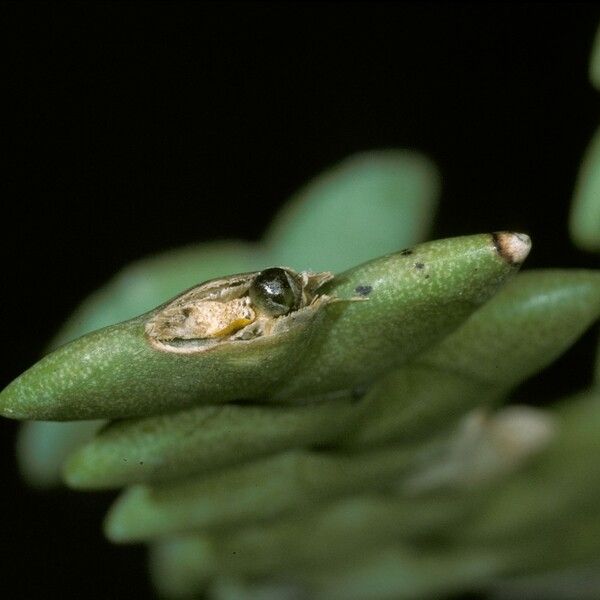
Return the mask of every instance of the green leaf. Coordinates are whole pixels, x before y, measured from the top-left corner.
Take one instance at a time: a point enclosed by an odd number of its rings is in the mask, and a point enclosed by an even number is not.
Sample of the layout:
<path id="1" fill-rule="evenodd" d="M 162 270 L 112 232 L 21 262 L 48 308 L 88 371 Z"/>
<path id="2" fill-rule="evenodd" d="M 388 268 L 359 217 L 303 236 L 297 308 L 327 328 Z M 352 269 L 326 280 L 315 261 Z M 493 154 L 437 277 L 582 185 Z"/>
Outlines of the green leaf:
<path id="1" fill-rule="evenodd" d="M 600 337 L 598 340 L 596 351 L 596 355 L 594 375 L 594 384 L 598 387 L 600 387 Z"/>
<path id="2" fill-rule="evenodd" d="M 71 453 L 90 439 L 102 425 L 102 421 L 91 421 L 71 422 L 63 423 L 38 421 L 25 423 L 21 427 L 17 440 L 16 452 L 21 474 L 29 485 L 41 488 L 51 487 L 60 483 L 62 464 Z"/>
<path id="3" fill-rule="evenodd" d="M 324 291 L 330 291 L 343 298 L 350 298 L 363 290 L 369 290 L 368 301 L 332 305 L 331 312 L 337 312 L 334 326 L 319 328 L 315 333 L 313 348 L 298 365 L 295 375 L 283 382 L 275 394 L 275 398 L 307 396 L 345 388 L 369 384 L 392 367 L 406 362 L 450 333 L 477 308 L 495 294 L 514 272 L 516 267 L 529 251 L 529 238 L 514 234 L 500 234 L 501 243 L 514 244 L 519 256 L 516 262 L 497 250 L 497 234 L 459 237 L 422 244 L 412 249 L 377 259 L 340 275 Z"/>
<path id="4" fill-rule="evenodd" d="M 90 296 L 80 305 L 51 342 L 50 347 L 56 348 L 89 332 L 130 318 L 153 307 L 174 295 L 182 289 L 190 287 L 200 279 L 210 279 L 223 273 L 250 270 L 264 267 L 269 263 L 254 245 L 239 242 L 215 242 L 181 248 L 143 259 L 128 266 L 119 273 L 108 283 Z M 88 422 L 76 423 L 66 423 L 42 422 L 22 425 L 19 432 L 17 455 L 22 476 L 32 485 L 40 487 L 52 487 L 62 482 L 61 473 L 63 462 L 70 452 L 91 438 L 93 433 L 101 427 L 101 421 L 97 421 L 97 426 L 88 426 Z"/>
<path id="5" fill-rule="evenodd" d="M 512 406 L 501 410 L 495 415 L 484 415 L 478 409 L 449 434 L 422 444 L 412 455 L 410 468 L 402 471 L 397 485 L 383 493 L 344 498 L 309 511 L 297 504 L 295 512 L 266 522 L 252 523 L 241 527 L 170 538 L 153 546 L 151 564 L 154 579 L 160 589 L 199 592 L 215 577 L 269 578 L 296 581 L 315 571 L 333 572 L 360 557 L 376 553 L 387 546 L 414 544 L 423 547 L 432 534 L 441 539 L 445 530 L 453 529 L 470 516 L 478 506 L 478 499 L 487 497 L 482 492 L 493 486 L 502 485 L 509 472 L 517 469 L 547 444 L 554 429 L 546 413 L 539 409 Z M 197 529 L 194 521 L 189 529 Z"/>
<path id="6" fill-rule="evenodd" d="M 588 506 L 586 510 L 578 508 L 568 518 L 562 517 L 555 521 L 549 521 L 543 528 L 533 531 L 529 528 L 520 535 L 515 535 L 510 539 L 494 541 L 497 556 L 504 556 L 508 566 L 503 572 L 508 575 L 527 575 L 551 570 L 577 567 L 596 563 L 600 554 L 600 512 L 597 508 L 593 510 Z"/>
<path id="7" fill-rule="evenodd" d="M 318 291 L 341 301 L 317 303 L 288 317 L 289 326 L 279 328 L 276 335 L 265 335 L 248 340 L 219 342 L 207 351 L 190 354 L 162 351 L 149 343 L 145 325 L 165 307 L 125 322 L 86 335 L 49 354 L 5 388 L 0 395 L 0 413 L 13 418 L 59 420 L 113 418 L 164 413 L 197 404 L 266 397 L 274 401 L 286 401 L 367 385 L 391 367 L 405 362 L 452 331 L 508 279 L 528 253 L 529 239 L 518 234 L 505 233 L 462 237 L 423 244 L 408 252 L 401 252 L 376 259 L 345 272 Z"/>
<path id="8" fill-rule="evenodd" d="M 218 577 L 211 584 L 208 591 L 209 597 L 218 600 L 265 600 L 307 598 L 318 600 L 390 600 L 414 600 L 418 598 L 440 598 L 476 589 L 483 589 L 488 582 L 502 572 L 505 566 L 501 557 L 490 551 L 472 551 L 450 547 L 431 549 L 413 549 L 396 544 L 361 556 L 344 565 L 332 570 L 325 567 L 295 575 L 292 581 L 271 578 L 258 580 Z M 175 570 L 167 574 L 173 578 L 168 589 L 179 592 L 174 597 L 189 597 L 204 590 L 206 582 L 195 580 L 192 573 Z"/>
<path id="9" fill-rule="evenodd" d="M 472 406 L 484 404 L 507 394 L 512 387 L 549 364 L 578 338 L 600 314 L 600 273 L 580 270 L 545 270 L 520 274 L 446 339 L 412 363 L 385 377 L 359 402 L 348 399 L 297 407 L 260 407 L 254 406 L 200 407 L 165 416 L 114 423 L 78 452 L 67 465 L 67 481 L 73 487 L 109 487 L 181 477 L 185 474 L 228 465 L 289 447 L 328 442 L 343 434 L 341 442 L 348 446 L 377 444 L 388 440 L 409 441 L 441 425 L 446 426 Z M 356 430 L 353 434 L 346 433 L 351 426 Z"/>
<path id="10" fill-rule="evenodd" d="M 287 449 L 313 445 L 327 440 L 344 429 L 357 417 L 360 407 L 351 397 L 298 406 L 271 406 L 239 405 L 203 406 L 171 414 L 143 419 L 122 420 L 111 423 L 92 440 L 72 455 L 65 465 L 65 479 L 69 486 L 77 488 L 93 488 L 116 487 L 142 482 L 159 482 L 226 467 L 253 458 Z"/>
<path id="11" fill-rule="evenodd" d="M 332 571 L 326 568 L 308 571 L 296 579 L 309 598 L 316 600 L 382 600 L 386 599 L 405 600 L 420 598 L 439 598 L 478 587 L 501 569 L 503 564 L 493 553 L 482 550 L 476 552 L 446 548 L 430 550 L 413 549 L 397 544 L 374 553 L 364 555 Z"/>
<path id="12" fill-rule="evenodd" d="M 489 495 L 473 516 L 452 533 L 457 542 L 473 548 L 491 546 L 508 563 L 504 575 L 517 575 L 589 564 L 600 556 L 600 509 L 597 499 L 600 492 L 600 477 L 594 458 L 600 455 L 600 389 L 591 389 L 561 402 L 555 410 L 559 425 L 559 432 L 554 441 L 538 460 Z"/>
<path id="13" fill-rule="evenodd" d="M 570 233 L 574 243 L 584 250 L 599 252 L 600 248 L 600 129 L 597 130 L 586 151 L 578 174 L 571 209 L 569 224 Z"/>
<path id="14" fill-rule="evenodd" d="M 346 445 L 372 445 L 392 440 L 413 439 L 445 426 L 474 406 L 489 404 L 507 395 L 510 389 L 549 365 L 576 341 L 579 337 L 600 315 L 600 272 L 581 270 L 542 270 L 522 273 L 504 287 L 493 299 L 478 310 L 458 329 L 412 363 L 387 375 L 370 390 L 365 401 L 371 407 L 365 410 L 365 417 L 353 435 L 344 437 Z"/>
<path id="15" fill-rule="evenodd" d="M 600 589 L 600 570 L 597 564 L 591 566 L 587 565 L 549 571 L 545 568 L 544 572 L 532 575 L 513 577 L 504 577 L 494 581 L 486 587 L 489 595 L 496 600 L 524 599 L 529 600 L 541 599 L 546 600 L 590 600 L 590 593 L 594 595 L 594 590 Z"/>
<path id="16" fill-rule="evenodd" d="M 142 486 L 130 488 L 117 502 L 109 514 L 106 525 L 107 536 L 116 541 L 136 541 L 178 532 L 261 521 L 300 511 L 329 499 L 380 486 L 391 487 L 395 481 L 401 493 L 413 495 L 427 491 L 448 485 L 460 488 L 481 486 L 519 467 L 525 460 L 544 446 L 553 433 L 552 425 L 542 411 L 513 407 L 489 418 L 476 415 L 450 433 L 410 447 L 387 447 L 360 453 L 294 451 L 249 463 L 178 483 L 152 487 Z M 472 453 L 468 462 L 462 459 Z"/>
<path id="17" fill-rule="evenodd" d="M 494 485 L 519 469 L 547 447 L 555 437 L 557 427 L 554 417 L 547 411 L 522 405 L 512 405 L 493 412 L 480 408 L 470 411 L 450 432 L 434 437 L 432 442 L 421 451 L 413 469 L 397 486 L 399 492 L 411 497 L 436 495 L 440 500 L 446 494 L 460 490 L 469 490 L 471 501 L 476 497 L 473 492 Z"/>
<path id="18" fill-rule="evenodd" d="M 178 249 L 142 259 L 126 267 L 108 283 L 84 301 L 61 329 L 50 346 L 57 347 L 86 333 L 130 318 L 151 308 L 201 280 L 211 279 L 225 273 L 251 271 L 263 268 L 270 264 L 311 265 L 315 256 L 315 239 L 319 242 L 317 267 L 321 264 L 335 270 L 340 270 L 400 247 L 411 245 L 423 239 L 433 218 L 439 179 L 434 167 L 421 154 L 397 150 L 366 152 L 349 158 L 318 177 L 297 193 L 275 218 L 266 242 L 269 246 L 236 242 L 212 242 Z M 41 439 L 45 439 L 44 456 L 38 456 L 39 446 L 25 428 L 19 445 L 25 476 L 37 468 L 37 479 L 45 477 L 45 485 L 56 484 L 64 454 L 60 437 L 53 434 L 61 429 L 60 425 L 40 425 L 35 427 Z M 62 428 L 67 437 L 76 436 L 77 425 Z M 290 221 L 292 214 L 299 211 L 303 215 L 302 223 Z M 364 222 L 375 223 L 368 230 L 364 230 Z"/>
<path id="19" fill-rule="evenodd" d="M 423 241 L 428 233 L 435 211 L 439 189 L 439 176 L 433 164 L 423 156 L 414 152 L 395 150 L 373 151 L 353 156 L 319 176 L 296 194 L 277 216 L 265 237 L 266 248 L 276 263 L 299 269 L 341 271 L 365 261 Z"/>
<path id="20" fill-rule="evenodd" d="M 167 540 L 150 548 L 149 557 L 149 569 L 154 589 L 158 592 L 160 597 L 173 598 L 190 598 L 204 591 L 214 570 L 211 552 L 210 541 L 199 536 L 181 543 L 178 539 L 172 541 Z"/>
<path id="21" fill-rule="evenodd" d="M 427 499 L 417 502 L 390 496 L 372 494 L 348 498 L 307 513 L 303 513 L 264 524 L 256 524 L 236 530 L 229 530 L 208 534 L 192 534 L 159 541 L 152 546 L 150 563 L 153 579 L 161 590 L 186 589 L 187 593 L 200 592 L 209 580 L 217 576 L 258 578 L 271 576 L 293 578 L 296 573 L 325 566 L 330 568 L 398 541 L 427 536 L 463 516 L 465 505 L 461 498 L 443 502 L 436 499 Z"/>
<path id="22" fill-rule="evenodd" d="M 377 485 L 384 486 L 408 469 L 414 457 L 414 450 L 393 448 L 388 448 L 354 455 L 343 453 L 296 450 L 210 474 L 198 479 L 157 487 L 137 486 L 129 488 L 117 501 L 110 511 L 105 524 L 106 535 L 113 541 L 120 542 L 140 541 L 189 530 L 227 526 L 269 519 Z"/>

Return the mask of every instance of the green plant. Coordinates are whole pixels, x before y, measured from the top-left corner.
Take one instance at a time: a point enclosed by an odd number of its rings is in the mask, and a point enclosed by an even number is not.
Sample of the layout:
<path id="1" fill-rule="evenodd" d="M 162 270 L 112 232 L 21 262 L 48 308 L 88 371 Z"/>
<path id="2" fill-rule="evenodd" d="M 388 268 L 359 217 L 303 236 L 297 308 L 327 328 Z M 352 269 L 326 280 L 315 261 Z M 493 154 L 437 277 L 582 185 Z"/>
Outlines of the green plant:
<path id="1" fill-rule="evenodd" d="M 422 597 L 477 587 L 509 591 L 516 597 L 547 584 L 558 572 L 570 598 L 576 596 L 580 568 L 594 564 L 600 550 L 598 496 L 600 481 L 593 457 L 599 455 L 600 364 L 594 385 L 546 410 L 522 406 L 502 406 L 519 383 L 543 369 L 569 347 L 600 315 L 600 272 L 594 271 L 543 270 L 515 274 L 530 247 L 526 236 L 504 232 L 419 243 L 426 236 L 438 192 L 436 171 L 427 160 L 413 153 L 389 151 L 354 157 L 315 181 L 291 201 L 259 245 L 228 243 L 198 246 L 152 258 L 129 268 L 82 306 L 55 340 L 57 349 L 7 387 L 0 396 L 3 414 L 24 419 L 85 420 L 65 423 L 27 422 L 20 440 L 21 469 L 33 484 L 51 485 L 62 476 L 74 488 L 96 489 L 129 486 L 109 512 L 105 533 L 116 542 L 149 541 L 152 575 L 162 595 L 176 597 L 209 592 L 219 598 L 295 597 L 299 589 L 316 598 Z M 171 337 L 172 326 L 151 328 L 173 305 L 151 308 L 187 287 L 217 277 L 237 286 L 226 299 L 245 298 L 255 285 L 255 274 L 232 280 L 228 273 L 263 271 L 274 265 L 338 274 L 306 279 L 307 297 L 278 319 L 263 309 L 264 328 L 234 342 L 227 338 L 255 325 L 257 316 L 236 312 L 235 324 L 222 335 Z M 593 143 L 581 173 L 571 225 L 574 241 L 591 250 L 600 246 L 599 159 Z M 248 306 L 254 310 L 264 298 L 259 294 Z M 169 314 L 182 315 L 189 303 Z M 191 308 L 200 303 L 194 290 Z"/>

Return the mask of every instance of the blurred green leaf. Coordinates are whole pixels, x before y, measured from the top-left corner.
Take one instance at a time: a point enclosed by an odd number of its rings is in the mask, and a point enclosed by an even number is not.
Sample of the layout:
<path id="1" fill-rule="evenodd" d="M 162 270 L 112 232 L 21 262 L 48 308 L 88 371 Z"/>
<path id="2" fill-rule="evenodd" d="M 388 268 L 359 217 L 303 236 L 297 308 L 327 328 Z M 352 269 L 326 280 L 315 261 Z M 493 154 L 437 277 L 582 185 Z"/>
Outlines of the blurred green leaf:
<path id="1" fill-rule="evenodd" d="M 569 225 L 571 237 L 576 245 L 588 251 L 600 251 L 600 128 L 596 132 L 585 153 L 578 175 L 571 209 Z"/>
<path id="2" fill-rule="evenodd" d="M 166 541 L 163 547 L 157 545 L 154 561 L 159 579 L 161 573 L 177 573 L 177 565 L 166 566 L 159 563 L 182 560 L 187 572 L 191 570 L 195 561 L 197 573 L 258 577 L 275 573 L 293 579 L 296 572 L 326 565 L 333 567 L 351 558 L 399 541 L 423 540 L 433 533 L 439 536 L 448 525 L 454 526 L 475 509 L 477 497 L 473 490 L 495 485 L 536 453 L 541 451 L 551 438 L 554 428 L 543 410 L 522 407 L 509 407 L 483 419 L 478 410 L 451 433 L 417 451 L 408 472 L 402 475 L 402 484 L 397 487 L 397 493 L 375 494 L 346 498 L 309 511 L 303 511 L 265 523 L 256 523 L 239 529 L 184 536 Z M 440 480 L 466 493 L 431 493 L 440 489 Z M 196 554 L 199 543 L 205 548 L 202 553 Z"/>
<path id="3" fill-rule="evenodd" d="M 493 600 L 596 600 L 600 586 L 600 565 L 594 564 L 590 566 L 579 566 L 575 568 L 563 569 L 555 571 L 547 571 L 533 575 L 505 578 L 495 581 L 487 588 L 488 596 Z"/>
<path id="4" fill-rule="evenodd" d="M 39 421 L 24 423 L 21 428 L 18 435 L 16 451 L 19 467 L 22 475 L 29 485 L 42 488 L 54 486 L 61 480 L 61 468 L 64 461 L 72 452 L 93 437 L 102 425 L 102 421 L 93 421 L 71 422 L 63 423 Z"/>
<path id="5" fill-rule="evenodd" d="M 450 548 L 426 551 L 404 548 L 397 545 L 372 554 L 364 555 L 335 570 L 327 569 L 308 571 L 299 580 L 307 591 L 310 598 L 316 600 L 422 600 L 428 598 L 441 598 L 453 593 L 465 591 L 484 582 L 501 568 L 502 564 L 493 553 L 482 551 L 472 552 Z"/>
<path id="6" fill-rule="evenodd" d="M 510 389 L 549 365 L 578 339 L 581 334 L 600 316 L 600 272 L 581 270 L 542 270 L 522 273 L 504 287 L 493 299 L 478 310 L 459 328 L 409 365 L 392 371 L 371 389 L 364 401 L 371 408 L 365 409 L 365 417 L 353 435 L 344 437 L 344 443 L 350 445 L 370 445 L 392 440 L 412 439 L 429 433 L 449 423 L 474 406 L 489 404 L 507 395 Z"/>
<path id="7" fill-rule="evenodd" d="M 540 458 L 492 494 L 470 525 L 462 525 L 456 536 L 469 544 L 488 547 L 492 545 L 503 548 L 505 553 L 513 556 L 512 569 L 518 573 L 545 565 L 566 566 L 571 562 L 600 555 L 600 509 L 597 499 L 600 492 L 600 473 L 594 460 L 600 453 L 600 390 L 596 389 L 562 401 L 556 412 L 560 430 L 555 440 Z"/>
<path id="8" fill-rule="evenodd" d="M 435 213 L 439 188 L 439 176 L 435 167 L 427 158 L 415 152 L 395 150 L 369 152 L 352 156 L 319 176 L 293 196 L 277 216 L 265 237 L 266 247 L 275 264 L 282 264 L 297 269 L 342 271 L 367 260 L 423 241 L 427 236 Z"/>
<path id="9" fill-rule="evenodd" d="M 459 487 L 476 486 L 492 481 L 515 469 L 533 453 L 539 451 L 553 434 L 552 424 L 540 410 L 513 407 L 488 418 L 475 417 L 451 432 L 410 447 L 387 447 L 379 450 L 356 453 L 294 451 L 245 464 L 202 477 L 162 486 L 140 486 L 129 489 L 117 502 L 109 514 L 106 526 L 107 535 L 115 541 L 134 541 L 140 539 L 150 539 L 170 533 L 266 520 L 295 512 L 336 497 L 383 485 L 389 487 L 402 476 L 405 485 L 400 489 L 411 496 L 423 489 L 424 477 L 426 491 L 432 488 L 432 468 L 434 488 L 441 482 Z M 470 452 L 475 456 L 466 463 L 460 459 Z M 316 536 L 319 526 L 314 523 L 308 527 Z M 329 522 L 331 518 L 326 517 L 320 522 Z"/>
<path id="10" fill-rule="evenodd" d="M 293 580 L 297 572 L 324 567 L 334 568 L 347 560 L 366 555 L 398 540 L 425 536 L 461 517 L 467 508 L 461 499 L 427 499 L 417 503 L 390 496 L 372 494 L 344 499 L 313 511 L 308 511 L 269 523 L 251 525 L 241 529 L 205 534 L 191 534 L 159 541 L 151 547 L 151 572 L 160 590 L 186 589 L 188 593 L 201 592 L 209 579 L 218 576 L 252 578 L 269 577 L 272 573 Z"/>
<path id="11" fill-rule="evenodd" d="M 332 499 L 378 485 L 382 486 L 408 469 L 414 456 L 414 450 L 392 448 L 357 454 L 295 450 L 224 470 L 196 479 L 187 480 L 180 483 L 153 487 L 135 486 L 128 489 L 117 501 L 110 511 L 105 524 L 105 531 L 109 539 L 118 542 L 140 541 L 189 530 L 235 525 L 270 519 Z"/>
<path id="12" fill-rule="evenodd" d="M 594 375 L 594 384 L 599 387 L 600 387 L 600 337 L 597 344 L 596 353 L 596 357 Z"/>

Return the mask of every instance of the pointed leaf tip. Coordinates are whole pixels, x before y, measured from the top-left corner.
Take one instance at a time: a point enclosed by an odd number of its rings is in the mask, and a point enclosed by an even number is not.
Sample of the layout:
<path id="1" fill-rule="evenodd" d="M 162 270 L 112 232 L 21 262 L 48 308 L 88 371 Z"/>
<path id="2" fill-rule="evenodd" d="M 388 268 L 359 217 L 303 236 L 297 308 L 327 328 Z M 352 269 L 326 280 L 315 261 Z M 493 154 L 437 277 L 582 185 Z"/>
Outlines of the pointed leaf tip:
<path id="1" fill-rule="evenodd" d="M 404 363 L 451 332 L 503 285 L 515 272 L 530 248 L 527 236 L 507 233 L 458 237 L 426 243 L 364 263 L 329 280 L 329 274 L 306 274 L 306 304 L 275 318 L 260 312 L 248 292 L 259 273 L 245 273 L 203 283 L 145 315 L 83 336 L 43 358 L 0 393 L 0 413 L 15 418 L 58 420 L 115 418 L 166 413 L 195 405 L 259 398 L 279 402 L 344 391 L 367 385 L 390 368 Z M 210 337 L 196 333 L 196 315 L 213 314 L 223 302 L 235 314 L 262 315 L 246 327 L 216 328 L 228 332 Z M 220 300 L 205 299 L 218 292 Z"/>

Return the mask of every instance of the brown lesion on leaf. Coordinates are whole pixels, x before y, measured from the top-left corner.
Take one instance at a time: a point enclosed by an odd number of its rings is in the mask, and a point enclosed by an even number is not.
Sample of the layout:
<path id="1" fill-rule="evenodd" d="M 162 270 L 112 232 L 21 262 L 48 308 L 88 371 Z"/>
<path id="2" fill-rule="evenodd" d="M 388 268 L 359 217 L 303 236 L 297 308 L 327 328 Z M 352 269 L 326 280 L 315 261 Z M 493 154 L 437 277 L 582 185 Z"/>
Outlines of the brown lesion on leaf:
<path id="1" fill-rule="evenodd" d="M 232 342 L 250 342 L 261 337 L 277 335 L 312 317 L 320 306 L 334 299 L 318 292 L 322 285 L 334 277 L 331 273 L 296 272 L 286 268 L 276 268 L 268 271 L 280 270 L 299 283 L 292 308 L 286 314 L 274 315 L 252 301 L 250 292 L 254 282 L 265 271 L 241 274 L 206 282 L 189 290 L 157 309 L 145 326 L 146 337 L 152 346 L 161 351 L 184 354 L 203 352 L 222 344 Z M 253 295 L 256 299 L 256 288 Z"/>

